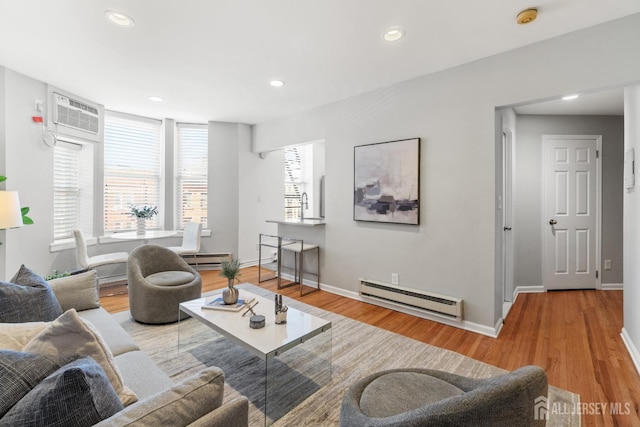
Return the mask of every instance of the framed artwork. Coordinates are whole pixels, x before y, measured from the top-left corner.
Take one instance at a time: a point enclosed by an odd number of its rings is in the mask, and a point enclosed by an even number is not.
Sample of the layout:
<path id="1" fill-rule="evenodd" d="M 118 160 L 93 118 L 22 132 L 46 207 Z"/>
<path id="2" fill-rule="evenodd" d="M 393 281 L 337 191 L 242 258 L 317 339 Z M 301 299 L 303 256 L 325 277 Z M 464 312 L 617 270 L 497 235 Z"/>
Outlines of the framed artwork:
<path id="1" fill-rule="evenodd" d="M 419 210 L 420 184 L 420 138 L 409 139 L 354 146 L 354 220 L 418 225 L 420 217 Z"/>

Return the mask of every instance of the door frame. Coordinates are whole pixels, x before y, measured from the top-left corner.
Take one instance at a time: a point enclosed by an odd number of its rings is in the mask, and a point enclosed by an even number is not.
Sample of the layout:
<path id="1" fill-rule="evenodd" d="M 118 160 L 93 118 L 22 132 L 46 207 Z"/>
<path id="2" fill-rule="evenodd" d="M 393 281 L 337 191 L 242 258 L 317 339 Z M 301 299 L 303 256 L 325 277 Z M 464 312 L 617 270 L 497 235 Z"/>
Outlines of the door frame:
<path id="1" fill-rule="evenodd" d="M 596 281 L 596 290 L 601 290 L 602 278 L 601 263 L 602 201 L 602 135 L 542 135 L 542 153 L 541 182 L 542 186 L 541 195 L 542 200 L 541 225 L 542 266 L 542 285 L 545 292 L 548 291 L 548 285 L 546 281 L 547 269 L 547 254 L 546 235 L 548 228 L 548 224 L 545 218 L 547 213 L 546 198 L 546 187 L 547 157 L 549 153 L 547 141 L 551 139 L 592 139 L 596 140 L 596 148 L 597 152 L 596 163 L 596 212 L 595 261 L 597 274 Z"/>
<path id="2" fill-rule="evenodd" d="M 514 195 L 513 188 L 513 182 L 514 146 L 513 135 L 510 130 L 503 130 L 502 135 L 502 198 L 501 202 L 502 214 L 501 247 L 502 245 L 502 269 L 503 303 L 514 303 L 514 241 L 512 227 L 513 229 L 513 199 Z"/>

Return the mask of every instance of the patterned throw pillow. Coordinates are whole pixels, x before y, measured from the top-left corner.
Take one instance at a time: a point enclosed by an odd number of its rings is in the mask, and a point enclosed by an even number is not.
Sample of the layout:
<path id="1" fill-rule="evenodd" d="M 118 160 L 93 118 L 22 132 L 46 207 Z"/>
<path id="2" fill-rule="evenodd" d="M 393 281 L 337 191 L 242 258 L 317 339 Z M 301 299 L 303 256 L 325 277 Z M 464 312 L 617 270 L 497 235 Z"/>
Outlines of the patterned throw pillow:
<path id="1" fill-rule="evenodd" d="M 103 369 L 91 357 L 83 357 L 68 364 L 59 369 L 42 381 L 11 408 L 0 421 L 0 427 L 17 426 L 34 426 L 41 425 L 65 427 L 70 426 L 91 426 L 109 417 L 123 409 L 120 399 L 109 382 Z"/>
<path id="2" fill-rule="evenodd" d="M 41 381 L 61 366 L 58 362 L 56 358 L 50 356 L 9 350 L 0 350 L 0 397 L 0 417 L 4 416 L 13 406 L 37 385 Z"/>
<path id="3" fill-rule="evenodd" d="M 7 323 L 16 323 L 46 321 L 53 321 L 63 313 L 60 305 L 46 280 L 39 276 L 23 265 L 10 282 L 6 282 L 0 281 L 0 322 Z"/>

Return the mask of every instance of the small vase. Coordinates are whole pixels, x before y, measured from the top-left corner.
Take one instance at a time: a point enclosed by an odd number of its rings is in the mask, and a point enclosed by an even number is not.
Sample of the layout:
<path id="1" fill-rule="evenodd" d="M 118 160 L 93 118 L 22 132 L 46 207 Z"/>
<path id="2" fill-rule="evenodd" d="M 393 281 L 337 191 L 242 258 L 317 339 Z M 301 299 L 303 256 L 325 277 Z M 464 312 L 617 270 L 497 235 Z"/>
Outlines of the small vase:
<path id="1" fill-rule="evenodd" d="M 137 225 L 136 234 L 139 235 L 144 235 L 146 231 L 146 222 L 145 218 L 137 218 Z"/>
<path id="2" fill-rule="evenodd" d="M 239 291 L 233 286 L 234 282 L 234 279 L 228 279 L 228 288 L 224 290 L 222 294 L 223 296 L 223 300 L 225 304 L 236 304 L 238 299 L 239 293 Z"/>

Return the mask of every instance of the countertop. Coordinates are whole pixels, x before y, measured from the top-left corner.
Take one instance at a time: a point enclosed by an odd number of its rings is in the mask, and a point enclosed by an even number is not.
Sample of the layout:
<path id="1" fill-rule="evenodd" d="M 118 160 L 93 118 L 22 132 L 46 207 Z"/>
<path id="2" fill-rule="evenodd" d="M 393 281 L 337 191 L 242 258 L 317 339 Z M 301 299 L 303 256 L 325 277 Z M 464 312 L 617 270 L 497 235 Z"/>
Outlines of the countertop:
<path id="1" fill-rule="evenodd" d="M 266 222 L 271 223 L 275 223 L 283 225 L 288 225 L 308 227 L 324 226 L 326 223 L 324 218 L 306 218 L 302 220 L 297 219 L 289 220 L 282 219 L 280 220 L 266 220 Z"/>

